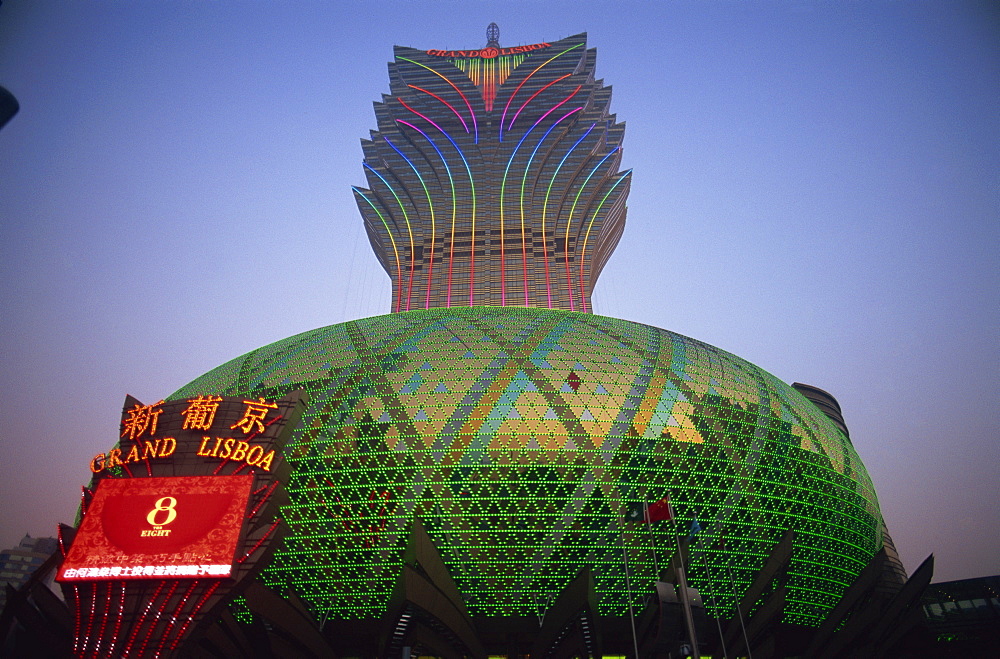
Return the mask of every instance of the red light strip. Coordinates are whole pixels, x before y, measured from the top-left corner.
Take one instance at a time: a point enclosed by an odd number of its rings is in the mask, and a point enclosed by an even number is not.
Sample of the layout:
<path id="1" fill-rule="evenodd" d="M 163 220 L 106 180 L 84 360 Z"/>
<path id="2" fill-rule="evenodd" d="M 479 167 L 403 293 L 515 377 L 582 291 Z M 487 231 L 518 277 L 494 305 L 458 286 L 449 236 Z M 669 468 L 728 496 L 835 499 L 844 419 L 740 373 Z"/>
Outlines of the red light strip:
<path id="1" fill-rule="evenodd" d="M 81 639 L 80 634 L 81 604 L 80 599 L 80 590 L 78 586 L 74 585 L 72 588 L 74 603 L 74 654 L 79 654 L 79 643 Z"/>
<path id="2" fill-rule="evenodd" d="M 81 518 L 85 516 L 87 512 L 88 504 L 88 496 L 89 490 L 85 487 L 81 487 Z"/>
<path id="3" fill-rule="evenodd" d="M 275 481 L 249 514 L 247 515 L 247 519 L 250 519 L 254 517 L 262 506 L 269 498 L 275 489 L 279 485 L 279 481 Z"/>
<path id="4" fill-rule="evenodd" d="M 161 604 L 157 610 L 154 619 L 149 628 L 143 641 L 138 653 L 140 657 L 144 654 L 147 647 L 160 621 L 163 617 L 163 613 L 169 601 L 180 583 L 178 580 L 174 580 L 171 585 L 169 592 L 165 595 Z"/>
<path id="5" fill-rule="evenodd" d="M 412 60 L 403 57 L 397 56 L 398 60 L 406 61 L 421 67 L 433 73 L 438 76 L 450 85 L 460 96 L 465 103 L 470 112 L 473 123 L 475 136 L 475 141 L 478 145 L 478 128 L 475 113 L 463 92 L 457 87 L 453 81 L 438 71 L 428 66 Z M 466 125 L 466 132 L 469 133 L 468 128 Z M 466 123 L 463 120 L 463 125 Z"/>
<path id="6" fill-rule="evenodd" d="M 121 655 L 123 658 L 128 657 L 134 644 L 140 630 L 153 605 L 154 602 L 167 582 L 165 580 L 159 582 L 158 586 L 153 596 L 149 599 L 143 612 L 134 625 Z"/>
<path id="7" fill-rule="evenodd" d="M 238 563 L 242 564 L 260 547 L 271 534 L 280 522 L 280 519 L 275 519 L 265 534 L 260 539 L 243 557 L 238 560 Z"/>
<path id="8" fill-rule="evenodd" d="M 86 630 L 84 633 L 83 644 L 80 650 L 81 656 L 85 656 L 87 652 L 87 648 L 91 640 L 93 626 L 96 615 L 97 591 L 99 584 L 91 584 L 89 590 L 92 597 L 90 604 L 90 612 Z"/>
<path id="9" fill-rule="evenodd" d="M 431 119 L 410 107 L 402 98 L 398 98 L 399 102 L 406 108 L 432 125 L 448 139 L 462 160 L 469 178 L 472 201 L 470 255 L 469 305 L 473 306 L 474 298 L 475 256 L 476 197 L 474 180 L 466 158 L 460 147 L 447 132 Z M 451 247 L 447 293 L 447 307 L 451 306 L 455 236 L 454 227 L 456 212 L 453 188 L 453 210 Z M 450 167 L 449 176 L 451 181 Z"/>
<path id="10" fill-rule="evenodd" d="M 124 615 L 124 607 L 126 591 L 126 581 L 117 582 L 120 594 L 118 612 L 115 618 L 115 623 L 108 651 L 108 656 L 113 656 L 117 645 Z"/>
<path id="11" fill-rule="evenodd" d="M 106 582 L 106 587 L 105 604 L 103 614 L 101 617 L 101 626 L 96 638 L 93 652 L 95 659 L 100 656 L 100 652 L 102 643 L 110 616 L 112 591 L 113 582 Z M 97 588 L 95 588 L 95 602 L 96 600 Z"/>
<path id="12" fill-rule="evenodd" d="M 454 107 L 444 99 L 436 94 L 425 89 L 412 85 L 408 85 L 409 88 L 428 94 L 446 105 L 460 120 L 467 133 L 470 132 L 464 120 Z"/>
<path id="13" fill-rule="evenodd" d="M 174 613 L 170 616 L 170 620 L 166 628 L 161 635 L 160 640 L 153 655 L 156 658 L 160 657 L 166 642 L 177 623 L 178 618 L 182 616 L 184 607 L 198 585 L 199 580 L 192 581 L 184 595 L 181 598 L 174 610 Z"/>
<path id="14" fill-rule="evenodd" d="M 171 644 L 170 649 L 172 652 L 178 646 L 188 627 L 195 618 L 205 603 L 214 593 L 217 588 L 221 585 L 221 581 L 216 581 L 206 592 L 195 606 L 188 619 L 181 628 L 176 637 Z"/>
<path id="15" fill-rule="evenodd" d="M 527 260 L 524 203 L 524 190 L 531 164 L 542 143 L 557 125 L 571 115 L 583 110 L 583 107 L 578 107 L 557 120 L 554 123 L 539 141 L 528 160 L 522 180 L 520 196 L 520 213 L 522 240 L 523 286 L 525 306 L 530 306 L 529 294 Z M 569 96 L 550 110 L 538 120 L 537 124 L 575 95 L 582 88 L 582 84 Z M 551 288 L 548 274 L 547 259 L 546 262 L 546 283 L 549 297 L 551 301 Z M 543 245 L 545 239 L 543 230 Z"/>
<path id="16" fill-rule="evenodd" d="M 522 104 L 515 114 L 507 128 L 508 132 L 510 130 L 520 114 L 523 110 L 531 101 L 548 88 L 558 82 L 570 76 L 572 74 L 567 74 L 554 80 L 540 89 Z"/>
<path id="17" fill-rule="evenodd" d="M 534 69 L 516 88 L 509 98 L 501 117 L 499 139 L 502 143 L 503 137 L 503 124 L 511 103 L 524 84 L 534 75 L 545 66 L 562 55 L 583 45 L 582 43 L 571 47 L 554 56 Z"/>
<path id="18" fill-rule="evenodd" d="M 500 276 L 501 290 L 501 306 L 506 306 L 505 247 L 505 219 L 504 208 L 506 183 L 510 167 L 519 149 L 533 129 L 539 125 L 546 117 L 571 99 L 583 86 L 579 86 L 564 99 L 550 109 L 535 122 L 523 135 L 517 145 L 512 151 L 505 170 L 501 185 L 499 204 L 500 204 L 500 226 L 501 248 Z M 522 232 L 522 250 L 524 269 L 524 277 L 523 282 L 525 301 L 525 306 L 528 306 L 528 297 L 525 232 L 524 227 L 523 198 L 523 179 L 519 203 Z M 525 169 L 525 179 L 528 173 Z"/>

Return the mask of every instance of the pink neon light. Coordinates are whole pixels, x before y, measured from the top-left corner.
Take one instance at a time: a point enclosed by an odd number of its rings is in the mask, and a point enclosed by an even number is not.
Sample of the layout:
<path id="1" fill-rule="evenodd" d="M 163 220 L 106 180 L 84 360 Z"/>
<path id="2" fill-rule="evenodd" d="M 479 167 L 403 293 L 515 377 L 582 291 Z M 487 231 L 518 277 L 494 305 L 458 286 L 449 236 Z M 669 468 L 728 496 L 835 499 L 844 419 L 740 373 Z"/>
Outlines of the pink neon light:
<path id="1" fill-rule="evenodd" d="M 577 47 L 575 45 L 574 47 L 566 50 L 551 58 L 537 67 L 521 82 L 510 96 L 501 117 L 500 128 L 500 139 L 502 142 L 503 132 L 503 124 L 511 103 L 524 84 L 536 73 L 542 68 L 565 53 Z"/>
<path id="2" fill-rule="evenodd" d="M 453 106 L 440 96 L 422 88 L 412 85 L 407 85 L 411 88 L 429 95 L 440 101 L 444 104 L 458 117 L 466 131 L 466 133 L 470 133 L 465 121 Z"/>
<path id="3" fill-rule="evenodd" d="M 475 134 L 475 140 L 478 144 L 478 128 L 475 113 L 463 92 L 449 78 L 433 68 L 406 58 L 397 56 L 398 59 L 412 63 L 425 69 L 437 75 L 444 80 L 458 93 L 465 103 L 470 112 L 470 115 L 473 121 Z M 468 134 L 468 129 L 466 126 L 466 131 Z"/>
<path id="4" fill-rule="evenodd" d="M 575 289 L 572 282 L 572 278 L 571 269 L 569 264 L 568 241 L 568 236 L 567 238 L 564 251 L 564 257 L 566 269 L 567 284 L 567 290 L 571 308 L 571 311 L 575 311 L 574 299 Z"/>
<path id="5" fill-rule="evenodd" d="M 450 246 L 446 307 L 450 308 L 451 304 L 451 293 L 453 277 L 454 253 L 455 234 L 454 233 L 454 218 L 455 210 L 453 201 L 453 222 Z M 401 105 L 415 114 L 427 121 L 448 138 L 448 135 L 441 127 L 429 118 L 407 105 L 402 98 L 397 98 Z M 429 308 L 430 282 L 428 285 L 428 299 L 427 308 Z M 414 125 L 398 120 L 402 123 L 405 123 L 418 130 Z M 430 139 L 427 135 L 420 131 L 429 141 Z M 458 147 L 452 142 L 457 150 Z"/>
<path id="6" fill-rule="evenodd" d="M 524 218 L 522 211 L 521 220 L 522 242 L 523 281 L 524 305 L 529 307 L 529 293 L 527 267 L 526 242 L 524 227 Z M 580 85 L 561 102 L 554 106 L 537 120 L 525 134 L 526 136 L 532 130 L 550 114 L 567 102 L 583 87 Z M 557 124 L 567 117 L 584 108 L 580 107 L 571 111 L 555 122 Z M 501 278 L 503 293 L 503 275 Z"/>
<path id="7" fill-rule="evenodd" d="M 547 298 L 548 308 L 552 308 L 552 300 L 551 281 L 547 253 L 547 241 L 543 225 L 543 229 L 542 233 L 543 241 L 543 255 L 545 271 L 545 276 L 547 292 Z M 565 115 L 556 122 L 556 126 L 558 124 L 572 114 L 581 111 L 584 107 L 580 107 L 573 110 Z"/>
<path id="8" fill-rule="evenodd" d="M 425 301 L 425 309 L 430 309 L 430 299 L 432 287 L 432 283 L 434 256 L 434 250 L 436 246 L 436 242 L 432 233 L 430 253 L 430 258 L 427 273 L 427 279 Z M 402 119 L 397 119 L 397 122 L 409 126 L 418 132 L 433 145 L 433 141 L 420 129 L 414 125 Z M 437 229 L 432 221 L 432 232 Z M 423 185 L 422 178 L 420 183 Z"/>
<path id="9" fill-rule="evenodd" d="M 520 114 L 527 105 L 535 98 L 546 89 L 556 83 L 570 76 L 572 74 L 567 74 L 552 81 L 540 89 L 528 99 L 524 102 L 515 114 L 507 128 L 508 132 L 510 130 Z"/>
<path id="10" fill-rule="evenodd" d="M 598 205 L 591 220 L 590 226 L 592 226 L 597 214 L 602 208 L 604 203 L 617 186 L 630 174 L 628 172 L 616 180 L 602 200 Z M 584 296 L 584 262 L 583 253 L 581 252 L 579 285 L 581 290 L 581 306 L 586 307 Z M 620 194 L 619 198 L 615 200 L 606 216 L 611 214 L 611 213 L 621 200 Z M 617 147 L 613 152 L 617 152 Z M 584 312 L 586 312 L 586 308 L 584 308 Z"/>

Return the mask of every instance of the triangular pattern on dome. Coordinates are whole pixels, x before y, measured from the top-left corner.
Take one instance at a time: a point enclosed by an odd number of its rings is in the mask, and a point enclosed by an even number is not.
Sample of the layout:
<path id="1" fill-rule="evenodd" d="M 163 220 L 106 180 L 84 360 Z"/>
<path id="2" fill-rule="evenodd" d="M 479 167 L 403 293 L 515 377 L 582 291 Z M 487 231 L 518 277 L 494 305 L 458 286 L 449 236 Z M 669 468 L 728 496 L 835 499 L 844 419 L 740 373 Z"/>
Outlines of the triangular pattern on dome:
<path id="1" fill-rule="evenodd" d="M 256 398 L 306 388 L 312 398 L 286 456 L 294 471 L 287 486 L 296 517 L 292 533 L 263 578 L 270 583 L 309 584 L 308 602 L 333 616 L 379 609 L 390 593 L 371 573 L 397 560 L 406 525 L 419 515 L 456 575 L 475 615 L 491 615 L 500 609 L 530 616 L 524 594 L 538 592 L 538 575 L 568 580 L 578 563 L 620 560 L 621 548 L 600 521 L 621 518 L 623 502 L 640 500 L 652 491 L 670 489 L 681 506 L 697 496 L 699 520 L 751 530 L 731 549 L 753 562 L 768 552 L 776 523 L 808 525 L 792 563 L 843 571 L 828 556 L 848 556 L 859 565 L 878 548 L 877 501 L 855 452 L 827 421 L 772 376 L 670 332 L 633 326 L 626 322 L 537 309 L 481 309 L 429 311 L 354 321 L 267 346 L 222 366 L 172 395 L 171 400 L 216 391 Z M 511 358 L 498 358 L 499 349 L 524 327 L 544 323 L 572 323 L 579 340 L 561 339 L 564 359 L 548 354 L 555 371 L 532 368 L 528 356 L 554 347 L 547 334 L 529 334 Z M 471 364 L 437 327 L 465 319 L 484 329 L 502 318 L 508 330 L 477 346 L 478 358 Z M 793 579 L 788 588 L 803 604 L 791 619 L 814 625 L 829 605 Z M 620 615 L 626 601 L 622 577 L 608 579 L 599 605 Z M 380 530 L 378 508 L 370 520 L 372 493 L 391 490 L 395 507 Z M 640 573 L 654 578 L 647 545 L 625 538 Z M 575 395 L 561 389 L 576 359 L 591 368 Z M 326 563 L 327 547 L 349 551 L 364 549 L 364 563 Z M 516 535 L 517 540 L 492 555 L 488 544 L 494 532 Z M 697 576 L 733 602 L 728 585 L 693 567 Z M 424 388 L 404 397 L 399 392 L 418 370 L 417 380 Z M 738 569 L 740 579 L 750 579 L 759 562 Z M 466 342 L 475 342 L 480 332 L 456 329 Z M 508 598 L 496 605 L 477 594 L 485 592 Z M 447 383 L 447 394 L 432 390 L 439 382 Z M 612 395 L 594 395 L 598 383 Z M 364 512 L 366 526 L 358 527 L 358 514 Z M 614 348 L 619 338 L 629 349 Z M 502 554 L 503 568 L 492 566 Z M 587 344 L 600 333 L 600 344 Z"/>

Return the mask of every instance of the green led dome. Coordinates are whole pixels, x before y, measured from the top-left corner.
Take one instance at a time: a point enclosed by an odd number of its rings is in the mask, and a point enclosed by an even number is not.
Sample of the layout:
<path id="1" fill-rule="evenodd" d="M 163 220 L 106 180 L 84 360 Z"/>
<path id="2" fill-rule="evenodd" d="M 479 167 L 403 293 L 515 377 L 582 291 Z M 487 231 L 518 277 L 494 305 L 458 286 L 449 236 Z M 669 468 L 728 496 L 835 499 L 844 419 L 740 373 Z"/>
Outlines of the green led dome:
<path id="1" fill-rule="evenodd" d="M 816 626 L 881 546 L 881 518 L 871 481 L 850 442 L 819 410 L 788 385 L 738 357 L 698 341 L 646 325 L 578 312 L 510 307 L 469 307 L 412 311 L 332 325 L 273 343 L 222 365 L 175 392 L 172 400 L 206 393 L 275 398 L 295 389 L 308 389 L 311 400 L 286 456 L 295 470 L 287 488 L 292 502 L 283 512 L 292 532 L 264 576 L 269 585 L 292 586 L 318 614 L 345 619 L 381 616 L 401 568 L 402 552 L 414 517 L 421 518 L 475 616 L 536 616 L 585 565 L 593 567 L 602 615 L 621 615 L 628 612 L 622 542 L 628 549 L 633 591 L 646 592 L 655 576 L 653 542 L 662 568 L 677 533 L 685 533 L 695 516 L 703 529 L 693 546 L 689 577 L 710 610 L 732 613 L 735 588 L 741 595 L 786 529 L 796 530 L 785 622 Z M 622 523 L 634 503 L 654 501 L 669 493 L 679 522 L 646 525 Z"/>

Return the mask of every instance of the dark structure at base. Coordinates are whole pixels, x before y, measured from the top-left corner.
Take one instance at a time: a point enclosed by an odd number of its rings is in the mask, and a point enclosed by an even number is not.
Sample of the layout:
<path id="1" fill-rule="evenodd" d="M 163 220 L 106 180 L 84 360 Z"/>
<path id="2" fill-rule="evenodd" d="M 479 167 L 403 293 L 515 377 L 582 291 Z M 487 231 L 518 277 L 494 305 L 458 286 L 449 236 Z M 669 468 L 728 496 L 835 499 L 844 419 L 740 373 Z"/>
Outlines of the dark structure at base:
<path id="1" fill-rule="evenodd" d="M 418 522 L 410 533 L 403 565 L 384 618 L 358 621 L 316 621 L 293 592 L 278 593 L 256 581 L 243 591 L 238 607 L 233 604 L 171 654 L 186 657 L 402 657 L 422 655 L 451 658 L 496 656 L 567 657 L 635 656 L 655 658 L 684 656 L 688 639 L 676 585 L 678 564 L 688 560 L 685 542 L 633 618 L 599 617 L 591 571 L 584 569 L 538 618 L 473 618 L 424 527 Z M 931 556 L 894 595 L 878 590 L 888 560 L 881 551 L 850 588 L 827 622 L 817 629 L 781 624 L 786 592 L 784 585 L 795 536 L 789 531 L 774 549 L 729 620 L 709 620 L 696 592 L 692 596 L 701 656 L 808 657 L 944 657 L 961 648 L 974 654 L 996 646 L 995 622 L 1000 611 L 995 596 L 999 578 L 928 586 L 934 563 Z M 57 551 L 22 587 L 6 591 L 8 603 L 0 618 L 3 656 L 32 657 L 72 656 L 73 619 L 68 607 L 44 583 L 63 557 Z M 956 613 L 970 607 L 952 603 L 956 593 L 981 604 L 961 621 Z M 948 621 L 965 635 L 940 633 Z"/>

